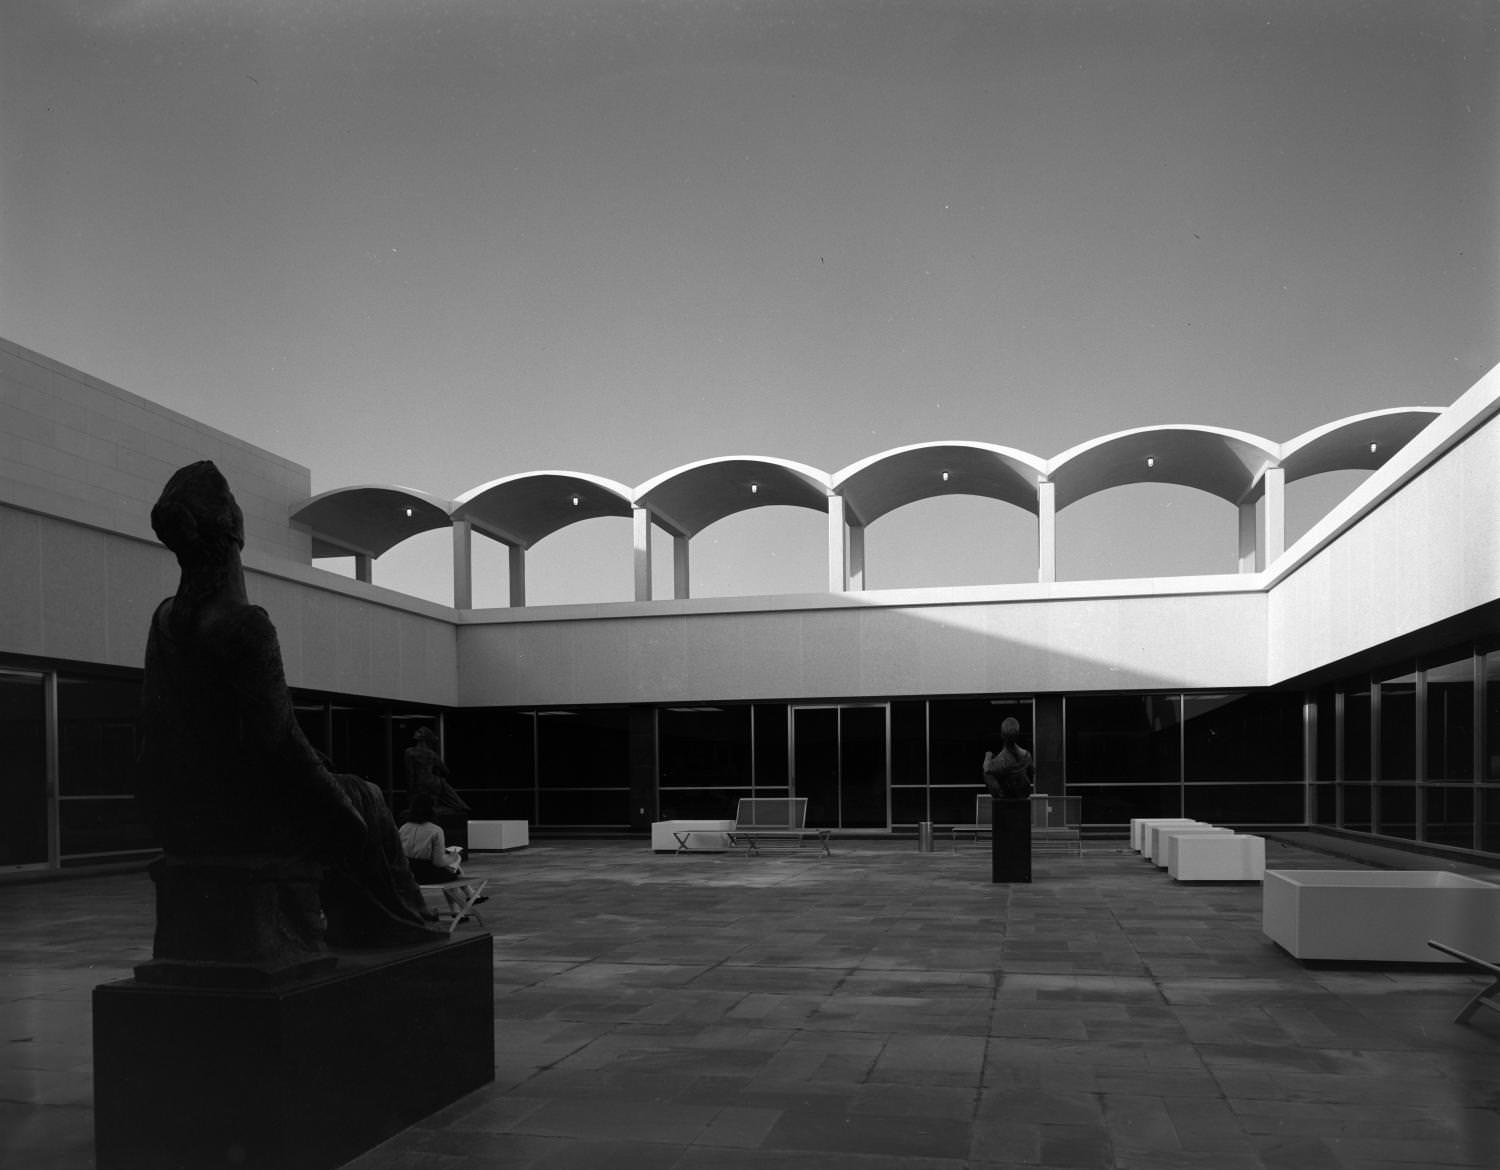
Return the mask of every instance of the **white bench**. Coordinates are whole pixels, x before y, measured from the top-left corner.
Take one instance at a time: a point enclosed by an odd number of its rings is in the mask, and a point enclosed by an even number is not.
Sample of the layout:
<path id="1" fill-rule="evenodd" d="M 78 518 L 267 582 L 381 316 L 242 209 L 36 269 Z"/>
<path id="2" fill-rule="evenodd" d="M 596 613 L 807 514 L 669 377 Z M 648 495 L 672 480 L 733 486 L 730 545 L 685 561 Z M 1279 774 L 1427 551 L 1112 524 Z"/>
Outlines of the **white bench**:
<path id="1" fill-rule="evenodd" d="M 1190 818 L 1132 818 L 1130 824 L 1131 850 L 1138 852 L 1144 852 L 1146 842 L 1145 837 L 1146 831 L 1151 825 L 1164 824 L 1189 825 L 1202 823 Z"/>
<path id="2" fill-rule="evenodd" d="M 1153 863 L 1157 868 L 1168 869 L 1170 865 L 1179 841 L 1186 837 L 1217 836 L 1226 836 L 1233 835 L 1232 830 L 1221 827 L 1203 825 L 1199 826 L 1161 827 L 1156 830 L 1157 835 Z"/>
<path id="3" fill-rule="evenodd" d="M 1184 882 L 1201 881 L 1263 881 L 1265 869 L 1265 840 L 1257 835 L 1217 834 L 1180 835 L 1171 839 L 1168 872 L 1173 879 Z"/>
<path id="4" fill-rule="evenodd" d="M 468 824 L 468 847 L 470 851 L 505 851 L 529 846 L 529 822 L 525 820 L 471 820 Z"/>
<path id="5" fill-rule="evenodd" d="M 1176 829 L 1199 828 L 1214 828 L 1205 822 L 1197 821 L 1182 821 L 1159 823 L 1146 826 L 1143 832 L 1142 856 L 1149 861 L 1155 861 L 1158 849 L 1164 847 L 1163 833 Z"/>
<path id="6" fill-rule="evenodd" d="M 652 823 L 651 838 L 653 851 L 678 853 L 698 851 L 717 852 L 726 851 L 730 846 L 728 835 L 735 827 L 734 820 L 698 820 L 676 819 Z"/>
<path id="7" fill-rule="evenodd" d="M 1263 888 L 1262 932 L 1297 959 L 1431 963 L 1446 962 L 1426 944 L 1435 937 L 1470 954 L 1500 954 L 1500 886 L 1446 871 L 1307 870 L 1266 870 Z"/>

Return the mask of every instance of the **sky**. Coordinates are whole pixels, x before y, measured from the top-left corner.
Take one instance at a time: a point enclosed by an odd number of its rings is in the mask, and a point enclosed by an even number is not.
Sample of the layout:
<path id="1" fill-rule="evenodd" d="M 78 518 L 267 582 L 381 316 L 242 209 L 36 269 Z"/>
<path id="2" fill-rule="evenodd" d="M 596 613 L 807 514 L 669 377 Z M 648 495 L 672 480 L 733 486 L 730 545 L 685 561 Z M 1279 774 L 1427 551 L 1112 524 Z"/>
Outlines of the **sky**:
<path id="1" fill-rule="evenodd" d="M 957 439 L 999 443 L 1047 457 L 1112 430 L 1161 423 L 1206 423 L 1284 440 L 1330 420 L 1379 407 L 1449 404 L 1500 359 L 1500 8 L 1484 0 L 740 0 L 57 0 L 0 4 L 0 335 L 308 466 L 314 490 L 393 482 L 448 498 L 500 476 L 545 469 L 579 470 L 635 485 L 680 464 L 721 455 L 776 455 L 827 471 L 906 443 Z M 1235 570 L 1234 508 L 1199 492 L 1146 485 L 1105 492 L 1058 515 L 1058 576 L 1077 579 Z M 1035 576 L 1035 519 L 995 501 L 953 496 L 893 512 L 867 530 L 867 582 L 873 587 L 1022 581 Z M 714 524 L 693 541 L 694 595 L 823 590 L 825 517 L 802 509 L 760 509 Z M 528 555 L 531 604 L 630 598 L 630 524 L 590 520 L 543 540 Z M 429 533 L 377 560 L 376 583 L 450 600 L 449 537 Z M 1291 537 L 1358 480 L 1347 475 L 1290 489 Z M 497 546 L 476 542 L 476 603 L 504 604 L 504 561 Z"/>

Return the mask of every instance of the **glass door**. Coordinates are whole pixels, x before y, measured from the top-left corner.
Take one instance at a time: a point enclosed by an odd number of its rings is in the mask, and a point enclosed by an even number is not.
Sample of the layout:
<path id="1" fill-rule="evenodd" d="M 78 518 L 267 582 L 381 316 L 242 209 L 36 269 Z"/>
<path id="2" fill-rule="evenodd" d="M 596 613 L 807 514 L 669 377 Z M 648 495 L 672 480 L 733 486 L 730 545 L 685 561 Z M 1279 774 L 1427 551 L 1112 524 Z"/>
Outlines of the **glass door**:
<path id="1" fill-rule="evenodd" d="M 808 800 L 806 824 L 810 827 L 845 829 L 885 829 L 889 827 L 889 710 L 887 703 L 791 706 L 791 794 Z"/>
<path id="2" fill-rule="evenodd" d="M 0 670 L 0 794 L 5 812 L 0 818 L 0 868 L 44 866 L 50 863 L 50 817 L 46 683 L 44 676 Z"/>

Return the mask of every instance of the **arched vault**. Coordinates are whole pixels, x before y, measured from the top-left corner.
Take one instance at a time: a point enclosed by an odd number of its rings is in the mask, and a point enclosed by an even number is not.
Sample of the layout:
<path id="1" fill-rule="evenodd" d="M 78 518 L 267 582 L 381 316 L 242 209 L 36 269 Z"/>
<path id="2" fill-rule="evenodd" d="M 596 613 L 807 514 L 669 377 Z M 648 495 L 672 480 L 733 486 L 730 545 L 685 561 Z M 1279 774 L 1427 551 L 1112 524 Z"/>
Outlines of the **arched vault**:
<path id="1" fill-rule="evenodd" d="M 655 520 L 679 536 L 690 538 L 712 523 L 743 510 L 774 505 L 792 505 L 827 512 L 830 483 L 828 474 L 805 464 L 770 457 L 734 456 L 714 458 L 683 465 L 645 482 L 634 491 L 633 504 L 646 509 Z"/>
<path id="2" fill-rule="evenodd" d="M 1197 488 L 1237 505 L 1250 494 L 1267 467 L 1277 463 L 1280 445 L 1249 433 L 1203 426 L 1166 425 L 1127 430 L 1091 440 L 1072 448 L 1049 461 L 1048 470 L 1055 487 L 1055 505 L 1058 510 L 1097 492 L 1128 484 L 1162 482 Z"/>
<path id="3" fill-rule="evenodd" d="M 1347 417 L 1312 429 L 1281 445 L 1281 463 L 1287 482 L 1331 471 L 1344 470 L 1373 470 L 1380 467 L 1443 411 L 1434 407 L 1406 407 L 1374 411 Z"/>
<path id="4" fill-rule="evenodd" d="M 850 465 L 832 477 L 832 489 L 843 496 L 846 516 L 851 522 L 865 526 L 887 513 L 918 500 L 949 494 L 975 495 L 1005 501 L 1035 514 L 1038 509 L 1036 483 L 1046 475 L 1046 461 L 1023 451 L 981 442 L 950 441 L 921 443 L 890 449 Z"/>
<path id="5" fill-rule="evenodd" d="M 470 522 L 475 529 L 514 547 L 526 549 L 549 535 L 573 523 L 602 516 L 631 517 L 630 488 L 612 480 L 584 473 L 564 471 L 536 471 L 499 478 L 472 489 L 455 500 L 451 518 Z"/>
<path id="6" fill-rule="evenodd" d="M 308 528 L 312 536 L 312 556 L 319 557 L 354 555 L 376 558 L 404 540 L 427 531 L 450 526 L 450 500 L 395 485 L 365 485 L 340 488 L 317 494 L 292 513 L 291 520 Z"/>

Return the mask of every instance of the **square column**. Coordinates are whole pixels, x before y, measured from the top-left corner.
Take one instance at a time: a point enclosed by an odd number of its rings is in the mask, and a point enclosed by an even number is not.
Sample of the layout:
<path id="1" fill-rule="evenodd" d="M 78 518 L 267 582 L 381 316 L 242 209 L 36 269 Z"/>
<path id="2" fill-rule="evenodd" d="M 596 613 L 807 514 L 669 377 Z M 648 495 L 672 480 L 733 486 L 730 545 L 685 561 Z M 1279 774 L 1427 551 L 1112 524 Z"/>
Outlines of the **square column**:
<path id="1" fill-rule="evenodd" d="M 507 544 L 509 564 L 509 595 L 508 599 L 510 607 L 525 607 L 526 601 L 525 549 L 517 545 Z"/>
<path id="2" fill-rule="evenodd" d="M 358 553 L 354 555 L 355 569 L 355 579 L 365 583 L 372 583 L 372 570 L 373 558 L 369 554 Z"/>
<path id="3" fill-rule="evenodd" d="M 453 545 L 453 604 L 455 609 L 472 609 L 472 524 L 466 520 L 455 520 L 452 527 Z"/>
<path id="4" fill-rule="evenodd" d="M 844 592 L 848 587 L 848 580 L 846 560 L 845 509 L 843 496 L 836 494 L 828 496 L 828 539 L 827 543 L 828 565 L 828 588 L 830 592 Z"/>
<path id="5" fill-rule="evenodd" d="M 652 525 L 650 512 L 644 507 L 636 506 L 632 508 L 633 532 L 634 582 L 634 598 L 638 601 L 648 601 L 652 599 Z"/>
<path id="6" fill-rule="evenodd" d="M 685 599 L 690 596 L 689 557 L 689 537 L 673 534 L 673 554 L 674 598 Z"/>
<path id="7" fill-rule="evenodd" d="M 848 589 L 859 590 L 865 588 L 864 569 L 865 529 L 863 525 L 853 524 L 846 524 L 845 562 L 848 567 Z"/>
<path id="8" fill-rule="evenodd" d="M 1285 549 L 1285 470 L 1279 466 L 1266 469 L 1265 476 L 1263 566 L 1268 566 L 1281 556 Z"/>
<path id="9" fill-rule="evenodd" d="M 1052 481 L 1043 479 L 1037 483 L 1038 545 L 1038 566 L 1037 581 L 1044 583 L 1054 582 L 1056 578 L 1055 521 L 1055 485 Z"/>
<path id="10" fill-rule="evenodd" d="M 1238 572 L 1244 574 L 1257 572 L 1257 552 L 1258 540 L 1256 502 L 1253 498 L 1241 502 L 1238 506 Z"/>

